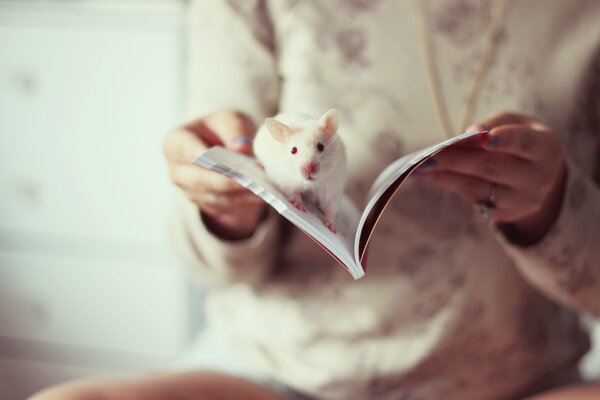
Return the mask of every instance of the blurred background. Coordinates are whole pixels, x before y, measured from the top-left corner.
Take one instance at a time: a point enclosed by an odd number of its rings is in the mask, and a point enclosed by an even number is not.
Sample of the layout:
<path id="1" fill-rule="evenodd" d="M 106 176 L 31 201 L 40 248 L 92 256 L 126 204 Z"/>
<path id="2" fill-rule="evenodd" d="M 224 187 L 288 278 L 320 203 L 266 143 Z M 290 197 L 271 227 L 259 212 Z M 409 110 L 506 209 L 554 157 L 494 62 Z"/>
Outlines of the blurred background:
<path id="1" fill-rule="evenodd" d="M 196 295 L 170 250 L 167 225 L 171 192 L 160 144 L 167 130 L 181 122 L 184 93 L 184 33 L 185 1 L 172 0 L 56 0 L 52 1 L 0 0 L 0 400 L 20 399 L 49 384 L 81 376 L 144 370 L 163 364 L 180 351 L 197 328 L 196 313 L 191 307 Z"/>
<path id="2" fill-rule="evenodd" d="M 200 327 L 201 294 L 191 284 L 169 249 L 167 223 L 171 193 L 160 145 L 168 129 L 182 122 L 185 93 L 185 0 L 0 0 L 0 400 L 18 400 L 50 384 L 83 376 L 138 372 L 163 365 L 181 352 Z M 600 375 L 599 355 L 585 359 L 586 375 Z M 600 328 L 595 333 L 600 341 Z"/>

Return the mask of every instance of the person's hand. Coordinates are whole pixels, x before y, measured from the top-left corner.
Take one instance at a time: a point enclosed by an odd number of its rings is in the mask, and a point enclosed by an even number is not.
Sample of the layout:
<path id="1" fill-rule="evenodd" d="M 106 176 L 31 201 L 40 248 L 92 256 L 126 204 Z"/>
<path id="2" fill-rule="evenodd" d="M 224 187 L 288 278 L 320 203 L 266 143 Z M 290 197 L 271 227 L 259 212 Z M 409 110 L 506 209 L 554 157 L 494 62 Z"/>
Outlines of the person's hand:
<path id="1" fill-rule="evenodd" d="M 438 154 L 419 168 L 417 176 L 456 193 L 473 205 L 481 205 L 492 200 L 489 217 L 500 224 L 501 228 L 511 236 L 511 240 L 521 244 L 531 244 L 541 239 L 547 232 L 557 217 L 561 207 L 566 175 L 565 157 L 563 147 L 557 134 L 548 127 L 537 121 L 524 115 L 509 113 L 500 113 L 485 119 L 478 126 L 490 132 L 478 141 L 449 148 Z"/>
<path id="2" fill-rule="evenodd" d="M 253 154 L 251 144 L 256 128 L 249 117 L 241 113 L 233 111 L 219 111 L 168 132 L 163 144 L 163 151 L 168 163 L 171 180 L 182 189 L 187 198 L 198 205 L 205 223 L 212 232 L 224 239 L 235 240 L 246 238 L 252 235 L 265 212 L 266 206 L 262 200 L 234 181 L 217 173 L 203 169 L 192 163 L 193 159 L 209 147 L 219 145 L 249 155 Z"/>

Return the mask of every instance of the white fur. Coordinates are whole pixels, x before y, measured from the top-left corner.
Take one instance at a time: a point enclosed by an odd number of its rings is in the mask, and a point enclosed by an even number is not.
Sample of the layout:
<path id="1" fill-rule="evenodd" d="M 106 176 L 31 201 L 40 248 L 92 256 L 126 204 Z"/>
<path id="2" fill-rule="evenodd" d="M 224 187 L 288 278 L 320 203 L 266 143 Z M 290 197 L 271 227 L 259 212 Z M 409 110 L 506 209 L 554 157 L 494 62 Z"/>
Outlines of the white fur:
<path id="1" fill-rule="evenodd" d="M 281 113 L 272 118 L 292 128 L 293 133 L 288 139 L 281 142 L 274 138 L 265 124 L 260 127 L 254 140 L 254 154 L 264 167 L 268 176 L 277 187 L 290 199 L 312 201 L 323 213 L 326 218 L 333 222 L 343 193 L 346 179 L 346 157 L 344 147 L 337 134 L 333 134 L 330 139 L 326 139 L 322 131 L 323 121 L 299 114 Z M 302 173 L 302 165 L 310 162 L 317 163 L 319 168 L 312 181 L 307 180 Z M 322 154 L 318 152 L 316 146 L 320 141 L 326 147 Z M 335 113 L 332 120 L 337 130 L 338 117 Z M 298 150 L 297 154 L 292 154 L 291 149 L 294 145 Z"/>

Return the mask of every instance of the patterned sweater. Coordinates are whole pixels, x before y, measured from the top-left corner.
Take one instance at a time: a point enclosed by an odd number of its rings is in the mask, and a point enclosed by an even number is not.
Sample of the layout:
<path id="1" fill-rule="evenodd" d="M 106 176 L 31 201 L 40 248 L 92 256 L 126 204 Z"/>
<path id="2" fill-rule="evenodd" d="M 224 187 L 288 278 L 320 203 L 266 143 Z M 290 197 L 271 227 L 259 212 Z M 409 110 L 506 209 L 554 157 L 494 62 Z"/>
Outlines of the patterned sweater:
<path id="1" fill-rule="evenodd" d="M 510 1 L 491 68 L 485 79 L 476 114 L 476 121 L 494 111 L 512 111 L 532 115 L 560 133 L 568 155 L 568 176 L 562 209 L 555 224 L 542 240 L 528 247 L 517 247 L 455 195 L 422 181 L 409 180 L 395 197 L 374 233 L 367 276 L 357 282 L 313 241 L 272 212 L 251 238 L 237 242 L 224 242 L 204 228 L 196 206 L 182 199 L 176 226 L 176 242 L 195 275 L 208 289 L 205 342 L 231 350 L 258 370 L 298 390 L 322 399 L 513 399 L 557 381 L 560 375 L 573 371 L 590 344 L 578 321 L 581 313 L 600 315 L 600 191 L 598 185 L 600 114 L 600 2 L 592 0 L 514 0 Z M 219 109 L 236 109 L 251 115 L 257 123 L 281 110 L 318 116 L 333 106 L 342 111 L 340 134 L 347 148 L 349 176 L 346 192 L 359 207 L 364 205 L 370 184 L 385 166 L 401 155 L 443 139 L 430 96 L 409 0 L 206 0 L 192 2 L 190 17 L 190 114 L 196 117 Z M 445 98 L 455 127 L 459 122 L 490 18 L 491 0 L 426 0 L 425 11 Z"/>

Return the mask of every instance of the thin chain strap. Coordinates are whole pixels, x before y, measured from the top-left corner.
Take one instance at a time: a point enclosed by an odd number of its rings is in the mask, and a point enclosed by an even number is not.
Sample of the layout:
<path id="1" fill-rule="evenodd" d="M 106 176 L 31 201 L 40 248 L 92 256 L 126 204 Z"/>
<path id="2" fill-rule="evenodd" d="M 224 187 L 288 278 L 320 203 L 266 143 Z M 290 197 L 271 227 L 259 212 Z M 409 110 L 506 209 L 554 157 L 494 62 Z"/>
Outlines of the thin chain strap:
<path id="1" fill-rule="evenodd" d="M 435 67 L 435 62 L 430 35 L 427 26 L 423 0 L 411 0 L 411 7 L 413 18 L 427 70 L 427 80 L 439 123 L 442 130 L 447 139 L 455 135 L 444 98 L 438 71 Z M 471 123 L 476 110 L 477 102 L 485 76 L 489 69 L 497 45 L 499 33 L 506 14 L 508 0 L 495 0 L 492 7 L 490 24 L 485 36 L 483 52 L 471 84 L 461 121 L 461 133 Z"/>

